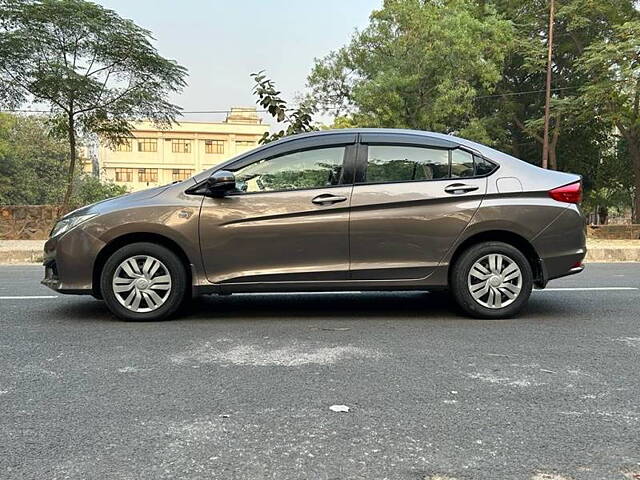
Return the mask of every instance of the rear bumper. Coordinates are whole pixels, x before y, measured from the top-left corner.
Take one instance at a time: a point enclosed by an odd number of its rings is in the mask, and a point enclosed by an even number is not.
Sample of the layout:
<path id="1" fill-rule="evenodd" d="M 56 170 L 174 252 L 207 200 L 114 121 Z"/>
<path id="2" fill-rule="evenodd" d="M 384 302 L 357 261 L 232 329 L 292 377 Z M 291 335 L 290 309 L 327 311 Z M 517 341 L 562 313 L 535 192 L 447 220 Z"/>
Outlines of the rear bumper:
<path id="1" fill-rule="evenodd" d="M 541 277 L 536 283 L 536 288 L 545 288 L 548 282 L 549 281 L 555 279 L 580 273 L 585 270 L 585 266 L 582 262 L 586 253 L 586 249 L 583 255 L 571 255 L 567 257 L 558 258 L 543 260 L 540 261 L 541 269 Z"/>
<path id="2" fill-rule="evenodd" d="M 583 262 L 587 251 L 584 218 L 576 205 L 570 205 L 554 221 L 533 240 L 533 245 L 540 257 L 540 264 L 541 274 L 536 286 L 543 289 L 549 280 L 579 273 L 584 270 Z"/>

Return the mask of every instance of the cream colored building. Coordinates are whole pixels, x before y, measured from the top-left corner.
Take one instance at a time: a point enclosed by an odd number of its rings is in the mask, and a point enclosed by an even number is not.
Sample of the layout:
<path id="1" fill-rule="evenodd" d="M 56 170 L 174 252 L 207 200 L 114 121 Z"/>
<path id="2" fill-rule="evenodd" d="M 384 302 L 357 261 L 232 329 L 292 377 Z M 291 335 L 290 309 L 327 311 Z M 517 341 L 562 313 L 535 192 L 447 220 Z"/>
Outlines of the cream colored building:
<path id="1" fill-rule="evenodd" d="M 111 180 L 133 191 L 182 180 L 211 167 L 242 152 L 255 148 L 263 134 L 269 130 L 269 126 L 262 123 L 255 108 L 242 108 L 234 107 L 222 123 L 181 122 L 166 130 L 157 129 L 151 122 L 136 123 L 132 132 L 133 136 L 129 141 L 114 150 L 102 145 L 98 146 L 98 167 L 101 178 Z"/>

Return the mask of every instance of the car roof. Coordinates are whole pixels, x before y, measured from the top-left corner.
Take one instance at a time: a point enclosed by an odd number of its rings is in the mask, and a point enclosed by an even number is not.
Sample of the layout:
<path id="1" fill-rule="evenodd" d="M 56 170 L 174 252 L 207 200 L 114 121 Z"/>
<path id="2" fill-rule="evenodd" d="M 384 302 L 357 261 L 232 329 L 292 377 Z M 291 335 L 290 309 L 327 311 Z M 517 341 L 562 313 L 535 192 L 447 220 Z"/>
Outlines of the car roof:
<path id="1" fill-rule="evenodd" d="M 388 135 L 397 139 L 404 136 L 411 137 L 423 137 L 429 143 L 438 144 L 445 148 L 465 147 L 470 150 L 502 165 L 534 170 L 540 168 L 512 156 L 476 142 L 451 135 L 427 131 L 408 129 L 384 128 L 348 128 L 342 129 L 320 130 L 290 135 L 243 153 L 194 176 L 193 179 L 196 183 L 203 180 L 212 172 L 251 155 L 291 142 L 318 137 L 337 135 L 357 135 L 361 136 L 372 135 Z"/>
<path id="2" fill-rule="evenodd" d="M 508 155 L 481 144 L 462 138 L 451 135 L 428 131 L 409 129 L 387 128 L 347 128 L 345 129 L 337 129 L 313 131 L 286 136 L 278 140 L 265 145 L 270 146 L 282 144 L 304 138 L 308 138 L 343 134 L 372 135 L 403 135 L 419 137 L 423 137 L 426 139 L 435 139 L 469 148 L 487 156 L 508 156 Z"/>

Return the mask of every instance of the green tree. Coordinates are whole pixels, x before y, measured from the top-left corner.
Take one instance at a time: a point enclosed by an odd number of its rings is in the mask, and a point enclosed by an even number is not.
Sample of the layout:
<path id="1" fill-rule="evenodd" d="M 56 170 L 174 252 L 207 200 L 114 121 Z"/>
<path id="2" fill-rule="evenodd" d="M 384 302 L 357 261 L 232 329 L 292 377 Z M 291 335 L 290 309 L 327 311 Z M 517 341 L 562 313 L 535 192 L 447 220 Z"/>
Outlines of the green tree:
<path id="1" fill-rule="evenodd" d="M 65 143 L 48 135 L 46 119 L 5 114 L 0 114 L 0 204 L 47 204 L 56 203 L 62 198 L 68 150 Z"/>
<path id="2" fill-rule="evenodd" d="M 355 34 L 348 45 L 317 61 L 308 79 L 311 95 L 320 110 L 341 115 L 348 114 L 354 123 L 361 126 L 382 127 L 403 127 L 465 134 L 482 140 L 486 138 L 483 119 L 478 116 L 476 97 L 493 91 L 494 86 L 500 81 L 503 63 L 513 41 L 513 28 L 510 22 L 500 17 L 491 5 L 479 6 L 477 2 L 469 0 L 386 0 L 381 9 L 373 12 L 368 26 L 362 31 Z"/>
<path id="3" fill-rule="evenodd" d="M 280 97 L 281 92 L 275 88 L 275 82 L 267 77 L 263 70 L 250 76 L 256 81 L 252 93 L 258 97 L 257 103 L 263 107 L 277 122 L 286 125 L 286 128 L 272 134 L 266 131 L 258 143 L 265 144 L 283 137 L 289 135 L 317 130 L 313 123 L 312 116 L 315 112 L 314 108 L 303 102 L 297 109 L 289 109 L 286 101 Z"/>
<path id="4" fill-rule="evenodd" d="M 493 146 L 531 163 L 539 164 L 541 157 L 549 0 L 490 0 L 479 2 L 459 0 L 386 0 L 381 10 L 372 13 L 368 27 L 355 35 L 346 46 L 316 61 L 308 80 L 311 98 L 319 109 L 336 115 L 334 126 L 407 127 L 453 133 Z M 608 204 L 622 208 L 625 199 L 629 200 L 627 184 L 604 174 L 626 163 L 626 150 L 617 149 L 611 120 L 594 114 L 594 102 L 585 103 L 582 93 L 596 78 L 581 66 L 586 55 L 615 38 L 618 27 L 640 16 L 632 0 L 557 0 L 553 56 L 553 91 L 549 145 L 551 168 L 581 173 L 593 198 L 603 192 Z"/>
<path id="5" fill-rule="evenodd" d="M 65 184 L 68 148 L 64 141 L 48 134 L 49 126 L 46 118 L 41 117 L 0 114 L 0 204 L 59 204 L 65 193 Z M 126 188 L 109 182 L 102 182 L 98 178 L 82 173 L 79 165 L 74 180 L 74 194 L 69 202 L 70 206 L 80 206 L 114 196 L 126 193 Z"/>
<path id="6" fill-rule="evenodd" d="M 169 94 L 185 87 L 186 70 L 175 62 L 161 57 L 151 43 L 151 33 L 112 11 L 86 0 L 0 0 L 0 103 L 10 108 L 16 108 L 28 103 L 48 105 L 53 115 L 51 126 L 54 133 L 67 139 L 69 156 L 63 206 L 69 203 L 73 193 L 79 137 L 87 133 L 97 133 L 102 140 L 112 144 L 118 144 L 131 134 L 131 121 L 143 118 L 152 120 L 160 125 L 171 125 L 181 110 L 167 100 Z"/>
<path id="7" fill-rule="evenodd" d="M 496 88 L 496 97 L 479 100 L 483 115 L 494 117 L 497 129 L 490 136 L 501 138 L 502 149 L 533 163 L 539 163 L 543 140 L 543 120 L 549 5 L 548 0 L 497 0 L 490 2 L 498 12 L 517 26 L 513 50 L 506 60 L 501 79 Z M 570 159 L 566 154 L 570 151 L 575 154 L 575 145 L 569 143 L 569 137 L 585 146 L 585 150 L 592 151 L 595 139 L 599 137 L 590 123 L 576 117 L 572 100 L 588 79 L 578 68 L 579 60 L 589 45 L 611 36 L 614 27 L 637 15 L 633 0 L 563 0 L 557 4 L 553 52 L 553 90 L 549 144 L 549 167 L 553 169 L 567 168 L 563 163 Z M 581 129 L 585 134 L 580 139 L 576 138 Z M 599 127 L 608 128 L 600 122 Z"/>
<path id="8" fill-rule="evenodd" d="M 86 174 L 80 174 L 77 179 L 71 203 L 74 206 L 81 206 L 97 202 L 109 198 L 125 194 L 128 192 L 127 187 L 108 181 L 104 181 L 94 176 Z"/>
<path id="9" fill-rule="evenodd" d="M 631 161 L 631 173 L 634 179 L 634 223 L 640 223 L 640 21 L 633 21 L 614 27 L 613 36 L 593 44 L 585 49 L 585 53 L 580 60 L 580 70 L 589 77 L 589 81 L 580 90 L 581 95 L 578 100 L 591 114 L 608 122 L 619 131 L 625 142 Z"/>

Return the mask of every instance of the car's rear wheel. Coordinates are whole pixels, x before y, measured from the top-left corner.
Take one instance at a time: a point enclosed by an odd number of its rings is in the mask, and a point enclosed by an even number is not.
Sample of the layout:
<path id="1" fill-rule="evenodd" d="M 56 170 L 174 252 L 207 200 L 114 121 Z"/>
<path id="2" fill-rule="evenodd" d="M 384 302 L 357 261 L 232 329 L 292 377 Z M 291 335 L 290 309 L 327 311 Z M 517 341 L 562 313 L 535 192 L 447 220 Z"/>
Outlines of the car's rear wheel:
<path id="1" fill-rule="evenodd" d="M 118 317 L 126 320 L 143 321 L 165 319 L 175 313 L 183 301 L 188 288 L 186 270 L 178 256 L 166 247 L 151 243 L 142 242 L 125 246 L 113 253 L 105 263 L 101 276 L 101 293 L 109 309 Z"/>
<path id="2" fill-rule="evenodd" d="M 480 318 L 506 318 L 514 316 L 522 310 L 528 301 L 533 285 L 533 275 L 531 267 L 527 259 L 521 251 L 511 245 L 501 242 L 484 242 L 472 246 L 462 253 L 452 268 L 450 279 L 452 293 L 457 303 L 467 314 Z"/>

